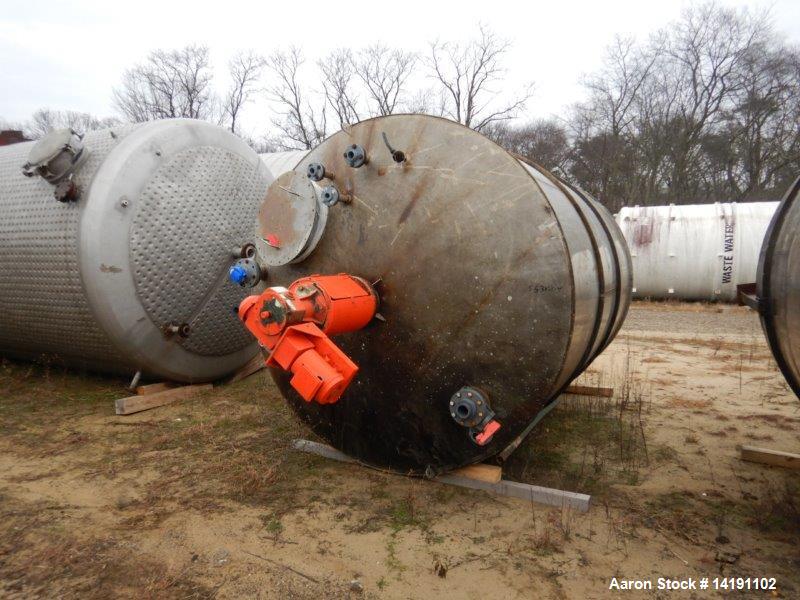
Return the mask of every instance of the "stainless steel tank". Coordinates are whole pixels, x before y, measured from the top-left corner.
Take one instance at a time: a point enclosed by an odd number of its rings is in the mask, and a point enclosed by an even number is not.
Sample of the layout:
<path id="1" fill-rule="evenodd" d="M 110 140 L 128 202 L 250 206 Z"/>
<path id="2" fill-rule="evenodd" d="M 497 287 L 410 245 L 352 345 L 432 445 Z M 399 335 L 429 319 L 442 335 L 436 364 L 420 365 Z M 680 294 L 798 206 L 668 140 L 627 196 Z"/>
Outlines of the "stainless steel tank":
<path id="1" fill-rule="evenodd" d="M 55 362 L 97 370 L 124 373 L 142 371 L 145 376 L 180 381 L 211 381 L 235 370 L 257 353 L 257 348 L 232 311 L 245 292 L 227 283 L 227 274 L 237 248 L 254 237 L 252 222 L 271 178 L 255 152 L 236 136 L 212 124 L 189 120 L 167 120 L 86 133 L 83 139 L 64 129 L 36 143 L 22 143 L 0 149 L 0 355 L 30 359 L 46 358 Z"/>
<path id="2" fill-rule="evenodd" d="M 756 291 L 760 316 L 763 330 L 778 365 L 794 393 L 800 398 L 800 199 L 800 177 L 791 187 L 778 207 L 770 224 L 761 250 L 757 275 Z"/>
<path id="3" fill-rule="evenodd" d="M 291 170 L 298 164 L 307 153 L 307 151 L 299 150 L 284 151 L 271 153 L 264 153 L 259 155 L 267 168 L 268 171 L 274 178 L 283 173 Z"/>
<path id="4" fill-rule="evenodd" d="M 336 134 L 308 153 L 292 172 L 277 177 L 259 214 L 260 239 L 276 238 L 280 244 L 258 246 L 263 261 L 270 266 L 269 286 L 284 286 L 305 275 L 349 273 L 373 284 L 380 296 L 379 318 L 362 330 L 333 338 L 360 369 L 351 385 L 335 404 L 323 405 L 304 401 L 289 384 L 291 373 L 273 369 L 274 379 L 293 408 L 316 432 L 338 448 L 366 463 L 407 472 L 430 474 L 476 462 L 499 453 L 507 454 L 550 407 L 562 389 L 586 368 L 618 332 L 630 303 L 631 267 L 625 240 L 610 214 L 593 199 L 534 164 L 526 164 L 476 132 L 448 120 L 422 115 L 397 115 L 367 120 Z M 451 408 L 459 390 L 474 390 L 485 398 L 502 426 L 487 445 L 479 445 Z"/>
<path id="5" fill-rule="evenodd" d="M 640 206 L 622 208 L 616 218 L 631 251 L 633 268 L 633 298 L 698 300 L 734 302 L 737 297 L 737 285 L 754 281 L 760 248 L 770 221 L 779 202 L 734 203 L 696 205 Z"/>

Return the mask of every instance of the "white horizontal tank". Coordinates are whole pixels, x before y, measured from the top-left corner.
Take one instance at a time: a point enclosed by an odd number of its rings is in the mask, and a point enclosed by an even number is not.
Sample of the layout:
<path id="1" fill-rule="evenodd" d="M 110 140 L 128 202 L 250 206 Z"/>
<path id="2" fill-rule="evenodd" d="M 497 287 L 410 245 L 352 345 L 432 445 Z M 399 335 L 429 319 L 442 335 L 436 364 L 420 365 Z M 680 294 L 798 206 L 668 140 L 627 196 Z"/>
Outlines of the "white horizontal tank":
<path id="1" fill-rule="evenodd" d="M 739 284 L 755 282 L 760 249 L 769 223 L 779 202 L 734 203 L 725 203 L 639 207 L 623 207 L 615 217 L 629 246 L 633 264 L 633 298 L 735 301 Z"/>

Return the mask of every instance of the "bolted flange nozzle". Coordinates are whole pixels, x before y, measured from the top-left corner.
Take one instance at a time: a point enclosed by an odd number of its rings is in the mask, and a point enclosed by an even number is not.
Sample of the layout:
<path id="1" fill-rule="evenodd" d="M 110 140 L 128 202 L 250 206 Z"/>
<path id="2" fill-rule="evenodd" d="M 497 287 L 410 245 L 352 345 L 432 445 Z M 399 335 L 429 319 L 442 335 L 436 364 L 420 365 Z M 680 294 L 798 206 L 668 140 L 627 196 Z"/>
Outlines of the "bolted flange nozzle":
<path id="1" fill-rule="evenodd" d="M 366 152 L 363 147 L 357 144 L 351 144 L 344 153 L 345 162 L 352 168 L 358 168 L 367 163 L 367 157 Z"/>
<path id="2" fill-rule="evenodd" d="M 240 258 L 230 268 L 228 274 L 229 280 L 233 283 L 242 287 L 252 287 L 256 285 L 263 279 L 265 274 L 255 259 L 251 258 Z"/>
<path id="3" fill-rule="evenodd" d="M 341 194 L 335 186 L 326 186 L 322 191 L 320 197 L 323 204 L 329 207 L 333 206 L 340 202 L 347 203 L 351 202 L 351 196 L 347 194 Z"/>
<path id="4" fill-rule="evenodd" d="M 333 180 L 333 174 L 327 171 L 324 165 L 320 163 L 310 163 L 307 168 L 307 177 L 311 180 L 317 182 L 327 177 L 329 179 Z"/>

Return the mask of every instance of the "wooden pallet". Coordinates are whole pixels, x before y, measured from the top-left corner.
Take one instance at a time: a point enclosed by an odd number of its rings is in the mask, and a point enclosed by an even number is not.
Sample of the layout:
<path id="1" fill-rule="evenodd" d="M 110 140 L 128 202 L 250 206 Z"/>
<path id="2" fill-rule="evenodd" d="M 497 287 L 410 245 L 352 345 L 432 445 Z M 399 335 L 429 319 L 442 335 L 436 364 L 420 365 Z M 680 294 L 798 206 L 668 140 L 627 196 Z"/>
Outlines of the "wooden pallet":
<path id="1" fill-rule="evenodd" d="M 115 411 L 117 415 L 128 415 L 148 410 L 188 398 L 202 391 L 213 389 L 213 384 L 188 385 L 177 387 L 172 384 L 152 384 L 148 386 L 142 386 L 136 390 L 143 388 L 150 388 L 135 395 L 115 400 Z M 166 386 L 169 385 L 174 386 L 164 388 L 155 386 Z"/>

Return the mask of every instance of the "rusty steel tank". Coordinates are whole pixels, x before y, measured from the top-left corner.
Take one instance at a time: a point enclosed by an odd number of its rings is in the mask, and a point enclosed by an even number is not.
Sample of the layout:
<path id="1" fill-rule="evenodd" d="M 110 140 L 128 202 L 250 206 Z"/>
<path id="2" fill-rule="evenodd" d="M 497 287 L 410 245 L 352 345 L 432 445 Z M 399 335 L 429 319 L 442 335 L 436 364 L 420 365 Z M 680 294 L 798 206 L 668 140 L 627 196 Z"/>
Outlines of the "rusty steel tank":
<path id="1" fill-rule="evenodd" d="M 612 341 L 627 314 L 631 293 L 631 262 L 623 236 L 611 215 L 591 197 L 536 165 L 519 159 L 478 133 L 450 120 L 422 115 L 393 115 L 360 122 L 328 138 L 270 186 L 258 217 L 258 255 L 269 270 L 270 299 L 260 304 L 255 296 L 240 308 L 240 316 L 258 324 L 251 307 L 260 307 L 265 341 L 276 320 L 309 319 L 335 307 L 341 321 L 349 303 L 378 298 L 377 312 L 366 327 L 350 331 L 338 326 L 333 342 L 359 369 L 344 392 L 339 387 L 322 402 L 313 400 L 313 374 L 304 366 L 290 371 L 277 365 L 273 352 L 268 363 L 278 387 L 297 414 L 321 437 L 363 463 L 406 473 L 431 475 L 496 456 L 506 457 L 549 409 L 559 394 Z M 344 318 L 353 324 L 362 314 Z M 324 317 L 315 321 L 325 330 Z M 317 343 L 319 336 L 301 343 Z"/>
<path id="2" fill-rule="evenodd" d="M 778 207 L 769 226 L 760 254 L 756 285 L 757 305 L 763 330 L 776 361 L 792 390 L 800 398 L 800 199 L 800 177 L 790 188 Z"/>

